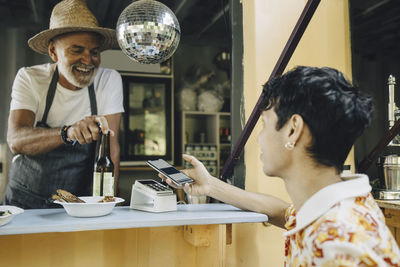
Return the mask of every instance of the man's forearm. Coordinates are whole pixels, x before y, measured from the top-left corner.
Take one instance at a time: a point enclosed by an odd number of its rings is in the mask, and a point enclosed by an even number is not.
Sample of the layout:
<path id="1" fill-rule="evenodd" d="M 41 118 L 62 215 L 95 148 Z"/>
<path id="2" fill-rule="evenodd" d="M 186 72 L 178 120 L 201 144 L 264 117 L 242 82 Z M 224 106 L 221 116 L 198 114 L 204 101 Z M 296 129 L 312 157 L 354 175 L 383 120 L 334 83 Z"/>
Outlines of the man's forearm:
<path id="1" fill-rule="evenodd" d="M 228 184 L 216 178 L 211 180 L 209 195 L 213 198 L 217 199 L 225 203 L 230 204 L 244 210 L 247 210 L 262 213 L 268 215 L 269 219 L 269 222 L 279 227 L 283 228 L 285 223 L 285 219 L 284 217 L 285 211 L 290 204 L 276 197 L 259 193 L 249 192 L 234 186 Z"/>
<path id="2" fill-rule="evenodd" d="M 61 129 L 59 128 L 41 128 L 25 127 L 21 127 L 11 135 L 7 137 L 8 143 L 11 150 L 14 154 L 37 155 L 46 153 L 58 147 L 63 144 L 60 133 Z"/>

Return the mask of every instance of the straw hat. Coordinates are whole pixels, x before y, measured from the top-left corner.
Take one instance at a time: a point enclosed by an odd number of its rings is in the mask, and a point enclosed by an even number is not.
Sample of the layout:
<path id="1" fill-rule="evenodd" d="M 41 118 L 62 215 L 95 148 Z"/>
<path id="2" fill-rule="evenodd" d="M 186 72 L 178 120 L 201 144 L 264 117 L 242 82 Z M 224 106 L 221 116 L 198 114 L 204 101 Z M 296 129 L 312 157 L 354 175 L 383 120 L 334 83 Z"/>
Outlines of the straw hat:
<path id="1" fill-rule="evenodd" d="M 114 29 L 111 29 L 99 27 L 97 20 L 88 8 L 84 0 L 63 0 L 54 7 L 50 19 L 49 29 L 41 32 L 28 40 L 28 43 L 31 48 L 38 53 L 47 54 L 49 41 L 56 36 L 61 34 L 73 32 L 84 32 L 82 31 L 96 32 L 104 37 L 100 48 L 102 51 L 108 49 L 119 46 L 116 39 L 116 33 Z"/>

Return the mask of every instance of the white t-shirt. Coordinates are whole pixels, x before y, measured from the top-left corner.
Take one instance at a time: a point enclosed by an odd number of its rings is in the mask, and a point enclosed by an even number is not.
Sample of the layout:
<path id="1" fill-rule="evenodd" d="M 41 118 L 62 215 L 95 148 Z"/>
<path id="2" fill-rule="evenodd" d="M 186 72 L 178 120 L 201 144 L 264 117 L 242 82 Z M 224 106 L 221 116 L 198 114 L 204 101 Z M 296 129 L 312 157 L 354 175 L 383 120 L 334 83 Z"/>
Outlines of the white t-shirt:
<path id="1" fill-rule="evenodd" d="M 56 65 L 49 63 L 30 67 L 24 67 L 19 70 L 14 81 L 12 91 L 12 98 L 10 106 L 10 110 L 26 109 L 35 113 L 35 123 L 42 119 L 46 103 L 46 98 L 49 87 Z M 91 116 L 90 101 L 88 91 L 88 86 L 79 90 L 70 90 L 63 87 L 57 82 L 57 89 L 48 115 L 47 122 L 50 127 L 60 127 L 64 125 L 71 125 L 87 116 Z M 94 87 L 96 96 L 98 115 L 107 115 L 124 112 L 123 103 L 123 97 L 122 80 L 120 75 L 117 71 L 100 67 L 94 79 Z"/>

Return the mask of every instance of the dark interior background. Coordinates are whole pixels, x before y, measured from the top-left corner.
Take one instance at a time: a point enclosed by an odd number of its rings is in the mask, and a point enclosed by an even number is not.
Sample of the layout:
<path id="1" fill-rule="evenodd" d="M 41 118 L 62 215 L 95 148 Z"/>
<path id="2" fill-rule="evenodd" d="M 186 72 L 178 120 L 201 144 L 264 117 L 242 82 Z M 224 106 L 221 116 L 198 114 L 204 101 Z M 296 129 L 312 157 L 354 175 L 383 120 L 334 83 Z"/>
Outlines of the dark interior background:
<path id="1" fill-rule="evenodd" d="M 398 62 L 400 57 L 400 0 L 349 0 L 352 50 L 353 82 L 374 98 L 375 111 L 371 127 L 357 140 L 355 147 L 355 159 L 357 165 L 371 151 L 388 130 L 387 112 L 388 94 L 387 80 L 390 74 L 400 80 L 400 66 Z M 194 64 L 205 72 L 211 70 L 217 71 L 225 79 L 229 79 L 229 70 L 218 70 L 214 63 L 215 56 L 222 51 L 229 51 L 231 47 L 231 21 L 229 17 L 229 3 L 233 1 L 223 0 L 160 0 L 176 14 L 182 30 L 181 42 L 174 56 L 175 68 L 175 91 L 179 90 L 186 70 Z M 48 60 L 46 56 L 39 55 L 28 48 L 26 42 L 30 37 L 42 30 L 47 29 L 52 8 L 60 0 L 0 0 L 0 22 L 2 26 L 0 32 L 3 41 L 0 45 L 2 56 L 6 63 L 1 66 L 0 78 L 4 90 L 0 90 L 0 98 L 3 99 L 0 117 L 0 141 L 5 142 L 6 119 L 8 114 L 10 89 L 15 72 L 20 67 L 35 64 L 39 61 Z M 87 5 L 97 18 L 101 26 L 115 28 L 119 15 L 132 1 L 122 0 L 86 0 Z M 378 169 L 373 163 L 367 172 L 373 180 L 379 178 Z M 382 155 L 390 153 L 400 153 L 399 147 L 391 147 L 384 150 Z M 400 93 L 396 84 L 395 98 L 397 103 L 400 107 Z"/>
<path id="2" fill-rule="evenodd" d="M 371 152 L 388 130 L 388 87 L 387 82 L 390 74 L 396 77 L 397 81 L 395 88 L 395 101 L 400 107 L 400 93 L 399 89 L 400 69 L 400 1 L 396 0 L 349 0 L 350 10 L 352 52 L 353 82 L 356 84 L 364 91 L 373 97 L 375 106 L 374 116 L 371 127 L 360 137 L 355 146 L 355 153 L 356 163 L 358 163 Z M 372 181 L 379 182 L 378 178 L 382 178 L 376 165 L 375 161 L 367 171 Z M 393 153 L 400 153 L 399 147 L 388 147 L 382 152 L 382 156 Z"/>
<path id="3" fill-rule="evenodd" d="M 230 64 L 222 66 L 217 66 L 215 58 L 223 52 L 231 52 L 231 20 L 230 15 L 232 11 L 230 7 L 231 0 L 159 0 L 170 8 L 176 15 L 181 27 L 181 39 L 178 47 L 173 57 L 174 67 L 174 91 L 176 97 L 184 84 L 189 71 L 197 71 L 199 76 L 206 73 L 213 72 L 213 76 L 209 83 L 204 85 L 211 89 L 213 85 L 230 80 Z M 16 73 L 19 68 L 43 63 L 51 61 L 48 56 L 39 54 L 31 50 L 26 43 L 28 39 L 43 30 L 48 29 L 50 16 L 53 8 L 60 0 L 0 0 L 0 50 L 0 57 L 3 63 L 0 67 L 0 143 L 6 143 L 7 118 L 8 118 L 12 84 Z M 87 6 L 97 18 L 101 27 L 115 28 L 119 17 L 122 11 L 134 1 L 128 0 L 86 0 Z M 130 190 L 135 178 L 154 178 L 154 172 L 143 170 L 121 170 L 119 187 L 121 196 L 127 200 L 129 199 Z M 175 158 L 181 158 L 179 151 L 180 138 L 177 134 L 175 142 Z M 180 123 L 175 120 L 175 134 L 180 132 Z M 11 161 L 11 152 L 7 162 Z M 240 85 L 234 88 L 241 89 Z M 175 98 L 175 107 L 178 102 Z M 230 92 L 225 96 L 230 97 Z M 229 98 L 225 102 L 230 103 Z M 128 200 L 125 204 L 129 204 Z"/>
<path id="4" fill-rule="evenodd" d="M 188 70 L 198 71 L 199 75 L 210 72 L 214 72 L 214 83 L 229 79 L 230 67 L 222 69 L 216 65 L 215 59 L 222 52 L 230 52 L 231 44 L 230 0 L 161 0 L 160 2 L 169 7 L 176 15 L 181 27 L 181 38 L 179 46 L 174 55 L 175 93 L 179 92 Z M 1 67 L 0 79 L 4 90 L 0 90 L 0 98 L 10 100 L 11 85 L 16 72 L 20 67 L 38 64 L 50 61 L 48 56 L 39 54 L 31 50 L 26 43 L 28 39 L 43 30 L 48 29 L 50 16 L 53 8 L 61 0 L 0 0 L 0 36 L 3 42 L 0 46 L 2 58 L 8 62 Z M 128 0 L 86 0 L 87 6 L 97 18 L 101 27 L 115 28 L 119 17 L 122 11 L 134 1 Z M 0 118 L 0 128 L 5 130 L 9 104 L 6 100 Z M 5 141 L 5 131 L 0 132 L 0 141 Z"/>
<path id="5" fill-rule="evenodd" d="M 231 47 L 231 42 L 229 10 L 229 0 L 160 0 L 160 2 L 169 7 L 175 14 L 180 24 L 181 30 L 181 40 L 175 55 L 175 62 L 182 63 L 180 56 L 187 57 L 183 60 L 188 64 L 175 64 L 176 68 L 176 84 L 179 88 L 184 70 L 188 68 L 189 63 L 202 67 L 204 72 L 215 69 L 214 62 L 209 63 L 209 58 L 212 62 L 217 54 L 223 51 L 229 51 Z M 43 30 L 48 29 L 50 16 L 53 8 L 61 0 L 0 0 L 0 24 L 5 28 L 19 28 L 24 29 L 26 41 L 34 35 Z M 86 4 L 98 20 L 100 26 L 115 29 L 119 17 L 122 11 L 134 1 L 128 0 L 85 0 Z M 194 58 L 186 56 L 191 54 L 192 47 L 195 51 Z M 214 51 L 204 51 L 204 47 L 207 47 Z M 197 60 L 196 55 L 200 55 L 201 60 Z M 202 55 L 203 51 L 206 55 Z"/>
<path id="6" fill-rule="evenodd" d="M 226 40 L 229 40 L 229 23 L 228 19 L 229 7 L 229 0 L 161 0 L 159 1 L 169 7 L 175 14 L 180 24 L 182 32 L 182 43 L 189 44 L 209 44 L 209 43 L 226 45 Z M 31 29 L 33 35 L 39 29 L 43 30 L 48 28 L 50 15 L 53 8 L 60 0 L 0 0 L 0 22 L 3 27 L 23 27 Z M 115 28 L 119 16 L 126 7 L 134 1 L 131 0 L 86 0 L 87 6 L 94 13 L 101 27 Z"/>

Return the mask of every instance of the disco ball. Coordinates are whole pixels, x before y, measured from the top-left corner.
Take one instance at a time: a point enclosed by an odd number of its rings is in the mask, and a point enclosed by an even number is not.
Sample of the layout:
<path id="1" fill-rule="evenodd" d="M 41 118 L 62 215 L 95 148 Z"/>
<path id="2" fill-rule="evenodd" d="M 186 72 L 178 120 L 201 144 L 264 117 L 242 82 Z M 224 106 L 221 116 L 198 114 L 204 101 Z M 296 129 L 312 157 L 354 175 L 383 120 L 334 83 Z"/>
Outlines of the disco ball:
<path id="1" fill-rule="evenodd" d="M 116 30 L 118 43 L 124 53 L 133 60 L 145 64 L 153 64 L 162 62 L 171 57 L 177 48 L 180 38 L 181 30 L 177 19 L 174 14 L 168 7 L 161 3 L 153 0 L 140 0 L 132 3 L 123 10 L 118 20 Z"/>

